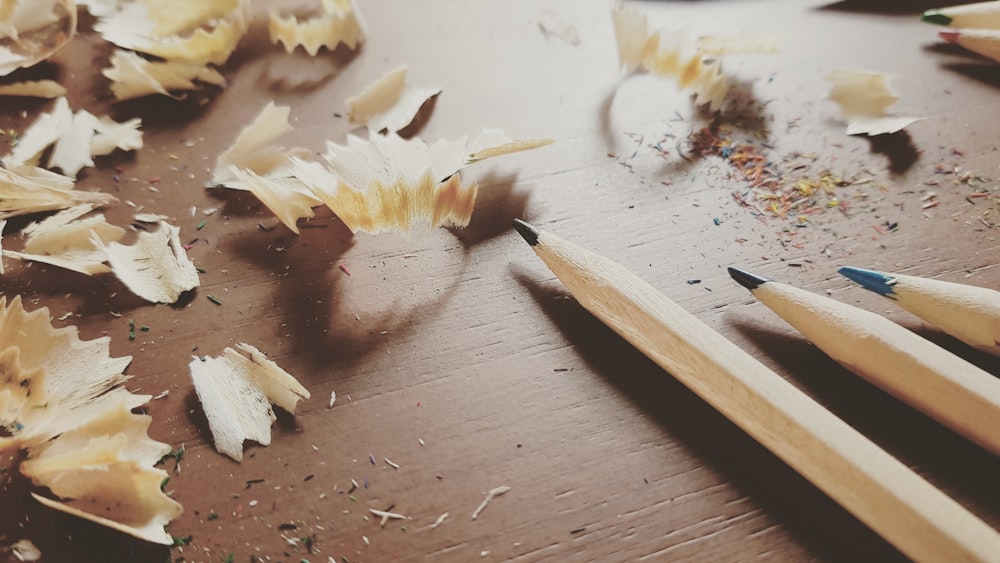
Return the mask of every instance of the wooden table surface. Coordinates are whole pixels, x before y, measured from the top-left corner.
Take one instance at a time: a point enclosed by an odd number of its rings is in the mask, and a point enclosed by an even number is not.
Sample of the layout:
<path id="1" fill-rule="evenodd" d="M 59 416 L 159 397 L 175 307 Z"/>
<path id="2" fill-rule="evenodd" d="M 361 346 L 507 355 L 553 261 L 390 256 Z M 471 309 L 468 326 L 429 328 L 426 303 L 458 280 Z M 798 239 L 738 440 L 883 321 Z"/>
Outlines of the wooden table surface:
<path id="1" fill-rule="evenodd" d="M 129 390 L 167 396 L 148 403 L 152 437 L 187 451 L 166 489 L 185 507 L 168 532 L 191 542 L 170 551 L 39 506 L 9 456 L 0 479 L 0 545 L 28 537 L 53 561 L 231 561 L 774 560 L 893 561 L 902 555 L 582 309 L 509 226 L 515 216 L 616 259 L 861 431 L 988 523 L 1000 528 L 1000 460 L 839 367 L 729 279 L 724 267 L 734 265 L 884 314 L 999 376 L 1000 360 L 975 352 L 835 274 L 837 266 L 854 265 L 992 287 L 1000 287 L 1000 155 L 998 151 L 1000 66 L 937 43 L 936 30 L 916 17 L 928 2 L 634 2 L 653 24 L 691 33 L 774 34 L 783 48 L 779 54 L 725 57 L 723 64 L 744 93 L 721 117 L 701 114 L 671 80 L 645 75 L 620 77 L 608 2 L 563 0 L 490 2 L 362 0 L 368 38 L 355 56 L 323 51 L 314 59 L 290 56 L 268 43 L 261 19 L 223 70 L 229 85 L 176 100 L 161 98 L 111 105 L 106 82 L 97 72 L 111 51 L 82 18 L 80 36 L 42 70 L 68 87 L 71 107 L 143 120 L 145 149 L 104 158 L 81 174 L 77 189 L 101 189 L 148 212 L 171 215 L 202 274 L 200 288 L 178 306 L 148 304 L 110 276 L 90 277 L 6 258 L 0 291 L 21 295 L 29 309 L 48 306 L 56 326 L 77 325 L 84 339 L 110 335 L 113 356 L 131 355 Z M 551 146 L 474 165 L 462 177 L 480 184 L 480 197 L 468 229 L 414 229 L 410 235 L 354 235 L 324 207 L 297 237 L 249 194 L 205 187 L 218 154 L 269 100 L 291 107 L 294 130 L 281 144 L 321 150 L 326 139 L 342 143 L 350 130 L 344 101 L 386 71 L 408 65 L 410 83 L 444 89 L 414 129 L 425 140 L 473 135 L 485 127 L 501 128 L 511 137 L 552 137 Z M 216 355 L 239 341 L 255 345 L 312 391 L 295 414 L 281 413 L 268 448 L 248 443 L 242 464 L 216 453 L 186 366 L 193 355 Z M 721 137 L 752 144 L 793 183 L 831 173 L 852 183 L 831 188 L 840 206 L 822 205 L 803 222 L 736 202 L 751 186 L 722 156 L 694 153 L 690 137 L 707 126 Z M 872 139 L 846 136 L 824 76 L 838 67 L 890 73 L 899 99 L 891 112 L 925 118 L 899 133 Z M 0 125 L 22 131 L 51 102 L 4 100 Z M 543 33 L 538 22 L 545 14 L 578 30 L 578 46 Z M 122 203 L 105 209 L 110 222 L 127 227 L 136 209 Z M 410 518 L 381 525 L 367 510 L 391 507 Z M 3 245 L 16 249 L 25 218 L 8 223 Z M 509 485 L 474 521 L 470 516 L 491 488 Z M 151 329 L 127 340 L 129 318 Z"/>

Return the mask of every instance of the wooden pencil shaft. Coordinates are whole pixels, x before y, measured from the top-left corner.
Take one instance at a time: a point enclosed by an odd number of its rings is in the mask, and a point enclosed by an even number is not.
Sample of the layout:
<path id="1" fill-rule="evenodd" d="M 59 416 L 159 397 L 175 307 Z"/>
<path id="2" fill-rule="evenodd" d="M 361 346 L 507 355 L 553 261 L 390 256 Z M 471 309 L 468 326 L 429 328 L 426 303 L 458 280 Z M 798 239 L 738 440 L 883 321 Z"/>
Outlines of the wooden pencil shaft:
<path id="1" fill-rule="evenodd" d="M 896 284 L 892 285 L 893 293 L 889 295 L 899 306 L 949 334 L 979 349 L 1000 356 L 1000 292 L 991 289 L 911 276 L 892 274 Z"/>
<path id="2" fill-rule="evenodd" d="M 799 390 L 620 265 L 543 231 L 533 249 L 584 307 L 828 495 L 913 560 L 1000 560 L 1000 534 L 934 487 Z"/>
<path id="3" fill-rule="evenodd" d="M 945 7 L 932 11 L 946 16 L 951 20 L 947 23 L 950 27 L 961 28 L 1000 29 L 1000 1 L 985 1 Z"/>
<path id="4" fill-rule="evenodd" d="M 984 29 L 962 29 L 952 33 L 942 31 L 939 35 L 946 37 L 951 37 L 948 40 L 978 54 L 996 61 L 1000 62 L 1000 30 Z"/>
<path id="5" fill-rule="evenodd" d="M 994 453 L 1000 456 L 1000 380 L 988 373 L 884 317 L 799 288 L 772 281 L 758 286 L 752 293 L 828 355 L 852 371 Z"/>

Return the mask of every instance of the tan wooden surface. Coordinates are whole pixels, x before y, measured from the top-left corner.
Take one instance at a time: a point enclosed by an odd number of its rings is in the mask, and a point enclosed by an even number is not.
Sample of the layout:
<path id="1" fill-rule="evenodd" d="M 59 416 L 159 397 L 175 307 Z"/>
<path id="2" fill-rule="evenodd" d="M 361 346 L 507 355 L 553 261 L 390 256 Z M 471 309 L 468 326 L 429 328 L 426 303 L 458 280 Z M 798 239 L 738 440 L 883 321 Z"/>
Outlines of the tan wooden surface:
<path id="1" fill-rule="evenodd" d="M 23 295 L 28 308 L 49 306 L 56 326 L 77 325 L 85 339 L 110 334 L 113 355 L 132 355 L 130 390 L 169 396 L 149 403 L 153 437 L 187 451 L 168 488 L 186 511 L 168 530 L 192 541 L 169 552 L 38 506 L 9 458 L 0 479 L 0 546 L 29 537 L 51 561 L 206 561 L 278 561 L 511 560 L 897 560 L 898 552 L 581 308 L 509 226 L 515 216 L 617 260 L 841 417 L 988 523 L 1000 528 L 1000 460 L 839 367 L 728 278 L 729 264 L 885 314 L 998 376 L 1000 361 L 959 343 L 836 275 L 837 266 L 852 265 L 1000 288 L 1000 231 L 981 222 L 997 220 L 1000 67 L 935 43 L 936 29 L 917 21 L 925 2 L 636 2 L 653 22 L 701 33 L 775 33 L 782 54 L 726 58 L 723 66 L 750 88 L 754 99 L 724 119 L 736 139 L 751 141 L 777 162 L 796 150 L 816 156 L 800 176 L 815 179 L 823 170 L 876 183 L 834 188 L 849 210 L 816 213 L 807 227 L 741 207 L 731 195 L 748 187 L 720 157 L 682 159 L 675 144 L 707 124 L 670 80 L 641 75 L 620 81 L 607 2 L 594 1 L 412 2 L 371 0 L 360 4 L 370 30 L 365 46 L 352 58 L 323 52 L 316 61 L 292 59 L 268 44 L 259 23 L 223 70 L 229 86 L 180 100 L 153 99 L 110 106 L 106 82 L 97 73 L 111 49 L 87 30 L 46 68 L 70 88 L 71 107 L 144 120 L 145 149 L 102 159 L 80 175 L 79 189 L 105 189 L 147 211 L 171 215 L 198 266 L 206 270 L 192 299 L 176 307 L 146 304 L 110 277 L 92 278 L 6 259 L 0 291 Z M 425 140 L 474 134 L 482 127 L 500 127 L 510 136 L 552 136 L 556 145 L 471 166 L 462 177 L 482 185 L 472 224 L 465 230 L 415 228 L 411 235 L 354 236 L 325 209 L 296 237 L 247 194 L 204 189 L 216 157 L 268 100 L 291 106 L 295 130 L 282 143 L 317 149 L 349 132 L 344 101 L 387 70 L 407 64 L 412 84 L 444 88 L 417 132 Z M 270 447 L 249 446 L 241 465 L 215 452 L 186 368 L 192 354 L 217 355 L 238 341 L 253 344 L 300 380 L 314 396 L 275 424 Z M 874 140 L 845 136 L 823 75 L 839 67 L 891 72 L 900 99 L 892 112 L 926 117 L 903 133 Z M 0 125 L 21 131 L 47 103 L 3 100 Z M 541 33 L 538 19 L 548 10 L 577 28 L 582 42 L 575 47 Z M 380 526 L 367 510 L 389 507 L 413 519 Z M 339 64 L 338 74 L 307 89 L 289 85 Z M 128 225 L 134 209 L 123 204 L 105 210 L 113 224 Z M 473 521 L 470 516 L 490 489 L 510 485 Z M 9 223 L 3 245 L 16 249 L 23 219 Z M 128 341 L 128 318 L 151 329 Z M 976 189 L 993 190 L 993 198 L 965 198 Z M 190 207 L 222 209 L 192 217 Z M 352 477 L 363 485 L 349 498 Z"/>

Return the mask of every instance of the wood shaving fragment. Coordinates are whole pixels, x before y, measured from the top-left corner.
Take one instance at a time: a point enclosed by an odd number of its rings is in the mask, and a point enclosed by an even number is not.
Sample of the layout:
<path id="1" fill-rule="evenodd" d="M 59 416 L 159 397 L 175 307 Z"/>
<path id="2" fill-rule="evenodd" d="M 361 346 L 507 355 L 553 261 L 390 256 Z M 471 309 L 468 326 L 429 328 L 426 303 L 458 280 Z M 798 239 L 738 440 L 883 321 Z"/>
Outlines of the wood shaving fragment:
<path id="1" fill-rule="evenodd" d="M 780 52 L 777 37 L 769 35 L 755 36 L 720 35 L 705 35 L 699 37 L 697 41 L 698 51 L 706 55 L 730 55 L 753 54 L 774 54 Z"/>
<path id="2" fill-rule="evenodd" d="M 376 516 L 379 516 L 381 519 L 380 524 L 383 528 L 389 519 L 407 519 L 408 517 L 404 515 L 397 513 L 370 508 L 369 507 L 369 511 Z"/>
<path id="3" fill-rule="evenodd" d="M 545 11 L 539 18 L 539 26 L 543 33 L 548 37 L 555 37 L 570 45 L 576 46 L 580 44 L 580 40 L 579 33 L 575 26 L 565 21 L 557 14 L 551 11 Z"/>
<path id="4" fill-rule="evenodd" d="M 38 167 L 27 165 L 18 166 L 0 166 L 0 219 L 39 212 L 65 209 L 79 204 L 90 203 L 97 205 L 104 205 L 118 200 L 114 196 L 100 192 L 84 192 L 74 190 L 74 179 Z"/>
<path id="5" fill-rule="evenodd" d="M 106 244 L 93 234 L 91 238 L 104 252 L 113 273 L 135 294 L 151 302 L 166 303 L 175 303 L 182 293 L 198 286 L 199 280 L 196 268 L 187 256 L 179 239 L 179 229 L 162 221 L 157 232 L 140 232 L 134 245 L 128 246 L 115 242 Z"/>
<path id="6" fill-rule="evenodd" d="M 336 393 L 335 391 L 331 391 L 330 397 L 329 399 L 328 408 L 332 408 L 334 405 L 336 401 Z M 2 226 L 0 226 L 0 231 L 2 231 Z"/>
<path id="7" fill-rule="evenodd" d="M 894 133 L 923 118 L 888 116 L 885 111 L 898 99 L 889 89 L 887 84 L 888 76 L 878 73 L 848 70 L 836 70 L 827 75 L 826 79 L 833 84 L 827 97 L 840 106 L 842 119 L 847 122 L 847 135 L 865 134 L 871 136 Z"/>
<path id="8" fill-rule="evenodd" d="M 126 230 L 108 223 L 103 215 L 78 219 L 94 209 L 93 203 L 67 209 L 43 220 L 25 227 L 21 235 L 27 238 L 21 251 L 3 251 L 4 256 L 46 263 L 88 275 L 107 272 L 111 269 L 104 263 L 106 257 L 102 247 L 95 243 L 94 236 L 103 244 L 121 240 Z"/>
<path id="9" fill-rule="evenodd" d="M 10 155 L 3 159 L 4 165 L 10 167 L 27 163 L 36 165 L 44 150 L 54 145 L 47 164 L 47 168 L 58 168 L 68 176 L 75 176 L 82 167 L 94 165 L 93 156 L 107 155 L 119 148 L 125 150 L 137 150 L 143 146 L 140 118 L 135 118 L 123 123 L 116 122 L 106 116 L 99 118 L 84 110 L 72 111 L 65 96 L 56 100 L 51 112 L 41 114 L 24 133 Z"/>
<path id="10" fill-rule="evenodd" d="M 441 514 L 430 527 L 432 528 L 432 529 L 437 527 L 443 523 L 445 519 L 449 516 L 449 512 L 444 512 L 446 513 Z"/>
<path id="11" fill-rule="evenodd" d="M 225 79 L 219 72 L 207 65 L 182 61 L 170 61 L 156 62 L 145 59 L 134 53 L 117 49 L 110 59 L 111 66 L 101 70 L 102 74 L 112 81 L 111 89 L 117 101 L 136 98 L 156 93 L 177 98 L 171 91 L 182 90 L 194 90 L 199 88 L 194 81 L 217 85 L 225 85 Z"/>
<path id="12" fill-rule="evenodd" d="M 158 223 L 162 221 L 167 221 L 171 218 L 165 215 L 160 214 L 148 213 L 138 213 L 133 215 L 133 220 L 137 222 L 146 223 Z"/>
<path id="13" fill-rule="evenodd" d="M 290 106 L 276 106 L 271 101 L 261 111 L 238 135 L 232 144 L 218 157 L 212 179 L 215 184 L 237 189 L 247 189 L 232 171 L 232 167 L 253 172 L 258 175 L 279 177 L 287 174 L 286 170 L 292 157 L 308 157 L 311 152 L 303 149 L 287 149 L 273 144 L 277 139 L 294 129 L 289 123 Z"/>
<path id="14" fill-rule="evenodd" d="M 76 0 L 76 5 L 84 7 L 93 17 L 101 17 L 110 15 L 114 13 L 119 9 L 120 5 L 124 0 Z"/>
<path id="15" fill-rule="evenodd" d="M 52 80 L 41 80 L 39 81 L 27 81 L 0 85 L 0 96 L 36 97 L 53 99 L 66 95 L 65 87 Z"/>
<path id="16" fill-rule="evenodd" d="M 124 4 L 115 12 L 102 17 L 93 28 L 107 41 L 119 47 L 155 56 L 169 61 L 220 65 L 226 62 L 249 27 L 250 19 L 250 0 L 141 0 Z"/>
<path id="17" fill-rule="evenodd" d="M 661 76 L 670 76 L 677 80 L 679 89 L 691 88 L 695 95 L 695 105 L 708 104 L 711 111 L 720 109 L 730 89 L 729 80 L 722 74 L 719 61 L 706 59 L 707 54 L 685 43 L 679 35 L 650 31 L 646 16 L 617 3 L 612 8 L 612 16 L 617 44 L 620 65 L 627 73 L 646 71 Z"/>
<path id="18" fill-rule="evenodd" d="M 218 159 L 213 177 L 215 184 L 252 191 L 291 231 L 298 233 L 297 220 L 314 216 L 313 207 L 324 203 L 354 232 L 408 232 L 414 223 L 425 223 L 435 227 L 446 225 L 466 226 L 471 216 L 477 192 L 475 184 L 463 187 L 457 172 L 476 161 L 551 144 L 552 139 L 509 140 L 500 131 L 488 130 L 470 142 L 466 137 L 452 141 L 442 140 L 429 145 L 419 138 L 406 140 L 394 133 L 379 135 L 371 130 L 368 141 L 349 134 L 346 146 L 328 142 L 324 162 L 311 161 L 309 151 L 273 146 L 273 140 L 292 129 L 288 123 L 289 108 L 269 104 Z"/>
<path id="19" fill-rule="evenodd" d="M 395 134 L 383 135 L 372 133 L 367 141 L 350 135 L 345 146 L 328 142 L 324 165 L 296 161 L 295 175 L 354 232 L 362 231 L 374 234 L 385 232 L 408 232 L 413 224 L 422 223 L 435 227 L 448 226 L 465 227 L 470 220 L 478 190 L 476 184 L 463 186 L 458 171 L 479 160 L 550 144 L 553 140 L 509 141 L 497 132 L 488 132 L 470 143 L 464 138 L 452 141 L 442 140 L 430 145 L 418 138 L 405 140 Z"/>
<path id="20" fill-rule="evenodd" d="M 24 311 L 19 295 L 8 303 L 5 296 L 0 296 L 1 371 L 6 376 L 0 384 L 0 452 L 19 447 L 28 450 L 28 459 L 21 464 L 21 472 L 40 487 L 45 487 L 62 502 L 32 493 L 39 503 L 152 542 L 169 545 L 174 541 L 163 527 L 182 512 L 181 506 L 160 490 L 166 472 L 153 466 L 171 447 L 148 438 L 147 431 L 152 418 L 131 412 L 149 400 L 149 395 L 134 395 L 121 386 L 128 377 L 122 374 L 132 357 L 110 358 L 108 337 L 82 342 L 75 327 L 52 328 L 46 307 L 30 312 Z"/>
<path id="21" fill-rule="evenodd" d="M 14 543 L 9 549 L 18 561 L 39 561 L 42 557 L 42 553 L 29 539 L 23 539 Z"/>
<path id="22" fill-rule="evenodd" d="M 369 85 L 359 94 L 346 100 L 350 108 L 349 121 L 353 123 L 367 126 L 370 130 L 396 132 L 408 126 L 425 102 L 441 92 L 441 88 L 418 88 L 406 84 L 407 67 L 401 67 L 387 73 Z"/>
<path id="23" fill-rule="evenodd" d="M 494 497 L 504 494 L 510 490 L 510 486 L 503 485 L 490 490 L 484 499 L 472 514 L 471 518 L 474 520 L 478 518 L 479 514 L 483 511 Z"/>
<path id="24" fill-rule="evenodd" d="M 226 348 L 220 357 L 195 358 L 189 363 L 190 374 L 210 427 L 217 450 L 237 461 L 242 461 L 244 441 L 251 440 L 265 447 L 271 443 L 270 428 L 276 417 L 271 407 L 272 403 L 293 414 L 300 399 L 308 399 L 311 395 L 298 381 L 250 344 L 239 343 L 236 347 L 250 356 L 245 356 L 231 348 Z"/>
<path id="25" fill-rule="evenodd" d="M 315 56 L 322 46 L 333 51 L 341 42 L 353 51 L 364 38 L 366 25 L 353 0 L 321 0 L 321 14 L 300 22 L 295 16 L 281 17 L 275 12 L 271 13 L 269 19 L 269 34 L 272 44 L 281 43 L 289 54 L 300 46 L 310 55 Z"/>
<path id="26" fill-rule="evenodd" d="M 32 66 L 50 57 L 66 45 L 75 34 L 77 25 L 77 14 L 74 0 L 5 0 L 0 7 L 0 76 L 5 76 L 18 69 Z"/>

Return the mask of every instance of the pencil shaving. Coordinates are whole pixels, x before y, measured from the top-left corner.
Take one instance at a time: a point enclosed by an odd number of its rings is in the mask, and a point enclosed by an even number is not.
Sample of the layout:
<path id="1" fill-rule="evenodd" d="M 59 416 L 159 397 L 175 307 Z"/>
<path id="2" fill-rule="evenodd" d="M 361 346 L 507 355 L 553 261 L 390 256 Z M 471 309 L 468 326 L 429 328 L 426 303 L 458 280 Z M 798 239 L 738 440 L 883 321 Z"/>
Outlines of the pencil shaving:
<path id="1" fill-rule="evenodd" d="M 270 13 L 268 30 L 271 42 L 275 44 L 280 43 L 289 54 L 300 46 L 310 55 L 315 56 L 322 47 L 332 50 L 342 43 L 352 50 L 356 49 L 359 43 L 363 40 L 365 33 L 365 23 L 353 0 L 321 0 L 321 10 L 319 15 L 301 21 L 295 16 L 282 17 L 275 12 Z"/>
<path id="2" fill-rule="evenodd" d="M 213 1 L 195 0 L 141 0 L 122 5 L 119 10 L 101 18 L 94 28 L 107 41 L 119 47 L 155 56 L 170 61 L 220 65 L 226 62 L 249 27 L 250 19 L 250 2 L 246 0 L 217 0 Z"/>
<path id="3" fill-rule="evenodd" d="M 114 196 L 100 192 L 82 192 L 73 189 L 75 183 L 73 179 L 38 167 L 28 165 L 10 166 L 0 166 L 0 219 L 39 212 L 61 210 L 81 204 L 90 203 L 97 205 L 104 205 L 118 200 Z"/>
<path id="4" fill-rule="evenodd" d="M 442 92 L 440 88 L 419 88 L 406 84 L 407 67 L 401 67 L 387 73 L 368 86 L 359 94 L 347 100 L 350 109 L 349 122 L 367 126 L 370 130 L 396 132 L 408 126 L 426 101 Z"/>
<path id="5" fill-rule="evenodd" d="M 463 227 L 468 225 L 474 206 L 478 188 L 475 184 L 463 185 L 458 171 L 478 160 L 551 144 L 550 139 L 511 142 L 498 131 L 488 131 L 472 142 L 464 138 L 452 141 L 440 140 L 430 145 L 418 138 L 406 140 L 394 134 L 382 135 L 371 133 L 368 140 L 349 135 L 346 146 L 328 143 L 324 164 L 296 161 L 295 175 L 354 232 L 362 231 L 374 234 L 385 232 L 408 232 L 413 224 L 427 224 L 433 227 L 448 226 Z"/>
<path id="6" fill-rule="evenodd" d="M 175 98 L 180 97 L 170 92 L 181 90 L 195 90 L 200 87 L 194 81 L 221 86 L 226 83 L 225 78 L 216 70 L 206 65 L 181 61 L 172 61 L 156 62 L 145 59 L 132 52 L 118 50 L 111 57 L 111 66 L 101 70 L 102 74 L 112 81 L 111 89 L 117 101 L 127 100 L 153 94 L 159 94 Z"/>
<path id="7" fill-rule="evenodd" d="M 686 44 L 677 34 L 669 35 L 656 31 L 650 32 L 647 17 L 617 3 L 611 8 L 620 66 L 628 73 L 646 71 L 659 76 L 674 77 L 681 91 L 690 87 L 695 96 L 695 104 L 700 106 L 707 104 L 712 112 L 720 109 L 730 89 L 728 79 L 722 74 L 719 61 L 706 59 L 707 54 Z"/>
<path id="8" fill-rule="evenodd" d="M 504 494 L 510 490 L 510 486 L 503 485 L 490 490 L 484 499 L 471 515 L 471 519 L 476 520 L 480 514 L 495 497 Z"/>
<path id="9" fill-rule="evenodd" d="M 38 81 L 27 81 L 0 85 L 0 96 L 23 97 L 34 97 L 51 99 L 65 96 L 66 92 L 65 88 L 56 82 L 51 80 L 42 80 Z"/>
<path id="10" fill-rule="evenodd" d="M 735 55 L 758 54 L 775 54 L 781 51 L 776 37 L 768 35 L 764 36 L 711 35 L 699 36 L 697 43 L 698 52 L 708 55 Z"/>
<path id="11" fill-rule="evenodd" d="M 312 153 L 303 149 L 287 149 L 273 144 L 278 138 L 292 131 L 293 127 L 289 124 L 290 106 L 275 106 L 273 102 L 269 102 L 254 119 L 251 123 L 240 132 L 234 141 L 217 159 L 212 179 L 214 184 L 237 189 L 248 189 L 233 172 L 234 168 L 250 172 L 262 176 L 275 177 L 288 176 L 287 168 L 292 157 L 307 157 Z"/>
<path id="12" fill-rule="evenodd" d="M 102 249 L 113 273 L 135 294 L 151 302 L 158 303 L 174 303 L 179 299 L 182 293 L 198 286 L 199 280 L 196 268 L 187 256 L 179 239 L 179 229 L 162 221 L 157 232 L 140 232 L 134 245 L 128 246 L 116 242 L 104 243 L 95 235 L 91 235 L 91 240 Z"/>
<path id="13" fill-rule="evenodd" d="M 104 273 L 111 270 L 104 262 L 106 258 L 102 248 L 95 243 L 93 237 L 105 244 L 119 240 L 125 235 L 125 230 L 108 223 L 103 215 L 78 219 L 94 209 L 93 203 L 68 209 L 26 227 L 21 233 L 26 239 L 21 251 L 3 251 L 3 256 L 45 263 L 89 275 Z"/>
<path id="14" fill-rule="evenodd" d="M 310 398 L 309 392 L 293 377 L 251 345 L 242 343 L 235 345 L 244 355 L 231 348 L 226 348 L 220 357 L 194 358 L 188 366 L 200 402 L 208 420 L 217 450 L 237 461 L 242 461 L 244 441 L 251 440 L 265 447 L 271 443 L 270 428 L 276 417 L 271 407 L 272 403 L 293 414 L 299 400 Z"/>
<path id="15" fill-rule="evenodd" d="M 835 70 L 825 77 L 833 84 L 828 97 L 841 108 L 841 119 L 847 123 L 847 135 L 865 134 L 871 136 L 894 133 L 903 129 L 922 118 L 886 116 L 887 109 L 895 103 L 897 98 L 889 89 L 887 83 L 888 77 L 883 74 L 869 72 L 845 70 Z"/>
<path id="16" fill-rule="evenodd" d="M 173 540 L 163 527 L 182 512 L 182 507 L 159 489 L 167 473 L 152 466 L 171 448 L 148 437 L 147 430 L 152 418 L 131 412 L 149 400 L 149 396 L 132 394 L 120 386 L 128 378 L 122 373 L 132 358 L 110 358 L 108 337 L 81 342 L 75 327 L 56 329 L 49 324 L 49 310 L 24 311 L 19 295 L 8 303 L 6 297 L 0 297 L 0 329 L 5 343 L 0 358 L 6 376 L 0 387 L 0 425 L 6 433 L 0 440 L 0 452 L 16 447 L 28 450 L 28 457 L 19 470 L 37 486 L 46 488 L 62 501 L 32 493 L 39 503 L 149 541 L 169 545 Z"/>
<path id="17" fill-rule="evenodd" d="M 77 24 L 76 6 L 73 0 L 6 0 L 0 8 L 0 76 L 5 76 L 20 68 L 30 67 L 49 58 L 65 46 L 75 35 Z"/>
<path id="18" fill-rule="evenodd" d="M 50 113 L 42 113 L 25 132 L 9 156 L 2 159 L 5 166 L 16 166 L 27 163 L 36 164 L 44 151 L 50 146 L 54 146 L 46 167 L 59 169 L 68 176 L 75 176 L 81 168 L 94 166 L 93 157 L 107 155 L 119 148 L 126 151 L 137 150 L 143 146 L 140 118 L 135 118 L 123 123 L 116 122 L 106 116 L 99 118 L 84 110 L 72 112 L 65 97 L 59 97 Z"/>

